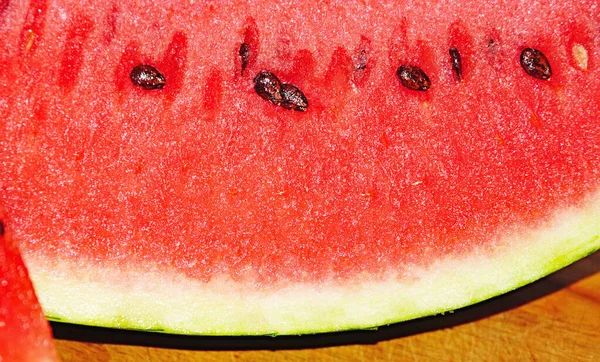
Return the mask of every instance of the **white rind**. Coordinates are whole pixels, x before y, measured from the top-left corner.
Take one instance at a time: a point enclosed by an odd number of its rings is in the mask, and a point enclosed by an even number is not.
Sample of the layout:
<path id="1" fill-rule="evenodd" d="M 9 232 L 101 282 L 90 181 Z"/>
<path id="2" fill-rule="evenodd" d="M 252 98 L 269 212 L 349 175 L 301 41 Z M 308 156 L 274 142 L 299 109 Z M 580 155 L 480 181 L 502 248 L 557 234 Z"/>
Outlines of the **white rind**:
<path id="1" fill-rule="evenodd" d="M 401 281 L 391 275 L 387 281 L 374 281 L 363 275 L 361 280 L 340 285 L 334 281 L 318 285 L 296 284 L 265 290 L 256 289 L 254 284 L 239 284 L 225 277 L 205 283 L 174 273 L 162 273 L 116 268 L 100 264 L 74 265 L 67 260 L 47 260 L 41 255 L 25 255 L 41 303 L 48 316 L 73 323 L 124 328 L 157 330 L 174 333 L 220 335 L 296 334 L 368 328 L 456 309 L 501 294 L 538 279 L 600 249 L 600 196 L 596 195 L 582 208 L 565 210 L 556 214 L 549 223 L 537 230 L 523 231 L 506 236 L 493 251 L 477 251 L 437 262 L 426 269 L 415 270 L 413 279 Z"/>

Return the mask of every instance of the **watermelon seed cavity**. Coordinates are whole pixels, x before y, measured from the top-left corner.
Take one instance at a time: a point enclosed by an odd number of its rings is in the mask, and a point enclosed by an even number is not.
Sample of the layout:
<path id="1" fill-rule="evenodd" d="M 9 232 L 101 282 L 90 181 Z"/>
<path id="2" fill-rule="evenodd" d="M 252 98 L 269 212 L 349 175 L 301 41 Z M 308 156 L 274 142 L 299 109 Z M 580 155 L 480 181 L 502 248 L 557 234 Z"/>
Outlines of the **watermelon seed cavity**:
<path id="1" fill-rule="evenodd" d="M 5 229 L 4 224 L 2 220 L 0 220 L 0 237 L 3 237 L 5 233 Z"/>
<path id="2" fill-rule="evenodd" d="M 130 78 L 133 84 L 147 90 L 157 89 L 161 89 L 165 86 L 166 80 L 162 74 L 154 67 L 150 65 L 141 64 L 135 67 L 134 67 L 130 74 Z"/>
<path id="3" fill-rule="evenodd" d="M 423 70 L 416 66 L 406 65 L 401 65 L 396 72 L 397 77 L 402 85 L 407 88 L 412 90 L 421 91 L 426 91 L 430 88 L 431 84 L 430 80 Z"/>
<path id="4" fill-rule="evenodd" d="M 9 1 L 10 0 L 0 0 L 0 14 L 1 16 L 8 7 Z"/>
<path id="5" fill-rule="evenodd" d="M 454 48 L 450 48 L 449 52 L 451 60 L 451 64 L 454 76 L 455 76 L 456 80 L 460 82 L 462 79 L 462 63 L 460 54 L 457 48 L 452 47 Z"/>
<path id="6" fill-rule="evenodd" d="M 548 60 L 542 52 L 536 49 L 527 48 L 522 51 L 520 58 L 520 62 L 522 67 L 528 75 L 538 79 L 544 80 L 548 80 L 551 78 L 552 74 L 551 68 Z"/>

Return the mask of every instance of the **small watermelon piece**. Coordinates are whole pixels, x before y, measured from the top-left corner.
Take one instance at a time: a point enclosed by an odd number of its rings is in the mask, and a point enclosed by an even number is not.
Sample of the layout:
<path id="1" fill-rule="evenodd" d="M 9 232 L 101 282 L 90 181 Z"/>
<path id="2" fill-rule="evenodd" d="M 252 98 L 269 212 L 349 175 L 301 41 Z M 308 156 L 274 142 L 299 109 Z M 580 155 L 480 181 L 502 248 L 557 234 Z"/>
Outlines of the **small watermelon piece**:
<path id="1" fill-rule="evenodd" d="M 0 220 L 0 361 L 7 362 L 33 362 L 58 361 L 57 355 L 53 345 L 50 327 L 44 316 L 37 299 L 25 265 L 16 246 L 4 236 L 4 226 Z"/>
<path id="2" fill-rule="evenodd" d="M 207 335 L 299 334 L 373 327 L 460 308 L 528 284 L 600 248 L 600 17 L 597 1 L 446 1 L 161 1 L 33 0 L 0 2 L 0 34 L 4 40 L 0 62 L 0 210 L 23 254 L 45 311 L 50 318 L 81 324 Z"/>

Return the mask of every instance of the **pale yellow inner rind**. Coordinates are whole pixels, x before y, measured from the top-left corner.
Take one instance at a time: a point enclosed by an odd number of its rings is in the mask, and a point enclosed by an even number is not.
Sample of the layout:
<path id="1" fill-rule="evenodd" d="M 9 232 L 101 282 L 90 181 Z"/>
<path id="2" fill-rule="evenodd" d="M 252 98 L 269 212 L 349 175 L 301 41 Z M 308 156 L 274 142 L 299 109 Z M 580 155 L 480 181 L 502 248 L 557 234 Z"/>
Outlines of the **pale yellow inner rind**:
<path id="1" fill-rule="evenodd" d="M 253 283 L 239 284 L 226 277 L 216 278 L 207 283 L 188 278 L 175 272 L 149 272 L 138 267 L 134 269 L 115 268 L 101 263 L 84 265 L 74 264 L 68 260 L 49 260 L 40 255 L 25 255 L 42 306 L 49 317 L 75 323 L 124 328 L 157 330 L 174 333 L 224 335 L 299 334 L 373 327 L 456 309 L 514 289 L 542 277 L 600 249 L 600 196 L 596 195 L 580 208 L 559 211 L 547 224 L 538 229 L 512 233 L 499 242 L 493 251 L 475 251 L 441 260 L 426 268 L 414 270 L 413 278 L 400 280 L 390 273 L 389 279 L 375 281 L 367 276 L 344 284 L 334 281 L 318 284 L 292 284 L 267 290 L 258 288 Z"/>

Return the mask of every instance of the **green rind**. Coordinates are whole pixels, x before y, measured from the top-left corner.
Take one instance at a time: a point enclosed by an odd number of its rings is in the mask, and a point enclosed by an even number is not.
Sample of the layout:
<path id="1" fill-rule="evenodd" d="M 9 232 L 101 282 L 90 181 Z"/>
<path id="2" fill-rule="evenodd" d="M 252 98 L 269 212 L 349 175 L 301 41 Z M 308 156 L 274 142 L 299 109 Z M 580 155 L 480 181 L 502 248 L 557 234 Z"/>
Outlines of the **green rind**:
<path id="1" fill-rule="evenodd" d="M 482 301 L 532 282 L 600 249 L 600 197 L 594 196 L 584 207 L 559 211 L 548 223 L 537 229 L 512 228 L 490 251 L 477 250 L 436 262 L 426 268 L 412 268 L 412 278 L 396 278 L 392 266 L 388 280 L 377 280 L 367 274 L 345 282 L 333 280 L 312 285 L 304 284 L 278 285 L 265 289 L 250 281 L 243 283 L 235 282 L 224 276 L 205 283 L 187 278 L 175 272 L 142 270 L 139 265 L 129 270 L 117 267 L 45 259 L 43 255 L 29 255 L 27 261 L 42 305 L 49 318 L 80 324 L 170 333 L 212 335 L 273 335 L 306 334 L 357 329 L 366 329 L 453 310 Z"/>

